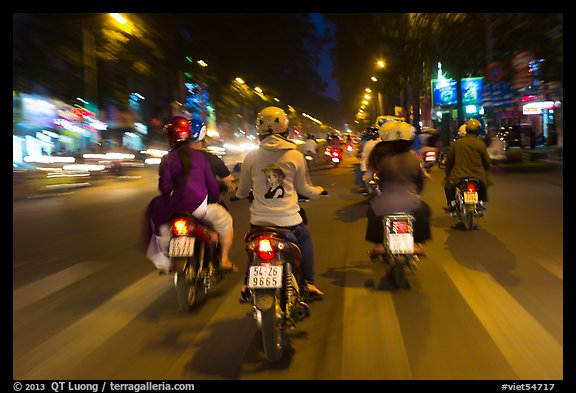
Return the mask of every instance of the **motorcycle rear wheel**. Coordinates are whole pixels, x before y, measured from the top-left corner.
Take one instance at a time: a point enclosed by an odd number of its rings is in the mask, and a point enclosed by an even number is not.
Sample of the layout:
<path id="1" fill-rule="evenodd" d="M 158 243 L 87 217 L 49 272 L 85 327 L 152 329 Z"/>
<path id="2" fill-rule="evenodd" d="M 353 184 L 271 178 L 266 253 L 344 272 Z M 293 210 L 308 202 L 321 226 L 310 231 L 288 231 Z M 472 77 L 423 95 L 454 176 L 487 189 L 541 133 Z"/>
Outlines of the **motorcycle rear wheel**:
<path id="1" fill-rule="evenodd" d="M 175 276 L 175 284 L 178 303 L 178 308 L 180 312 L 188 312 L 196 302 L 198 290 L 195 270 L 191 263 L 187 263 L 183 271 L 181 272 L 177 272 Z"/>
<path id="2" fill-rule="evenodd" d="M 272 306 L 261 312 L 261 332 L 264 354 L 267 360 L 274 362 L 281 360 L 284 356 L 285 340 L 286 341 L 283 324 L 283 314 L 279 300 L 275 295 L 273 302 L 275 303 Z"/>
<path id="3" fill-rule="evenodd" d="M 465 204 L 463 207 L 463 220 L 466 230 L 470 231 L 473 229 L 474 225 L 474 207 L 470 205 Z"/>
<path id="4" fill-rule="evenodd" d="M 405 255 L 398 255 L 394 256 L 389 256 L 392 261 L 389 267 L 386 275 L 389 282 L 392 287 L 397 288 L 408 288 L 409 286 L 405 276 L 404 265 L 409 262 L 408 260 L 409 256 Z"/>

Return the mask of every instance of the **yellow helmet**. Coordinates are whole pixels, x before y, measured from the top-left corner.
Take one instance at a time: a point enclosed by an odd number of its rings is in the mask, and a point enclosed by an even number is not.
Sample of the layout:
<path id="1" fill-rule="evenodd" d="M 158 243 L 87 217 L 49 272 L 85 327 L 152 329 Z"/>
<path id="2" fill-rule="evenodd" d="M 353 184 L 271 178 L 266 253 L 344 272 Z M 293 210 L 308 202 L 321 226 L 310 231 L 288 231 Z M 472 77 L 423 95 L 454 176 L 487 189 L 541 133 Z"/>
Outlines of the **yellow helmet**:
<path id="1" fill-rule="evenodd" d="M 466 131 L 467 133 L 478 134 L 479 131 L 481 127 L 481 123 L 476 119 L 471 119 L 466 122 Z"/>
<path id="2" fill-rule="evenodd" d="M 257 114 L 256 128 L 259 134 L 259 135 L 280 134 L 286 132 L 288 129 L 288 124 L 289 122 L 285 111 L 278 107 L 272 106 L 263 109 Z"/>

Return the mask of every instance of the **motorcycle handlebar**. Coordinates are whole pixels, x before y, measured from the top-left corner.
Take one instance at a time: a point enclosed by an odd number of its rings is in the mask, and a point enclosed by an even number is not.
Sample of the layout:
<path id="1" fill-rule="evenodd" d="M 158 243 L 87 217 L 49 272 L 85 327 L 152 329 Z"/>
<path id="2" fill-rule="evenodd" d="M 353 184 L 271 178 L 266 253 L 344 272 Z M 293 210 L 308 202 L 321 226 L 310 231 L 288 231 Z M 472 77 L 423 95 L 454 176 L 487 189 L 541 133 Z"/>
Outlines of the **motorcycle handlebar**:
<path id="1" fill-rule="evenodd" d="M 298 200 L 301 202 L 306 202 L 310 200 L 309 198 L 302 195 L 298 194 Z M 230 198 L 230 202 L 235 202 L 241 200 L 241 198 L 239 198 L 235 195 L 232 195 Z M 324 190 L 321 192 L 321 196 L 327 196 L 329 195 L 328 191 Z M 253 196 L 251 192 L 247 199 L 251 202 L 253 200 Z"/>

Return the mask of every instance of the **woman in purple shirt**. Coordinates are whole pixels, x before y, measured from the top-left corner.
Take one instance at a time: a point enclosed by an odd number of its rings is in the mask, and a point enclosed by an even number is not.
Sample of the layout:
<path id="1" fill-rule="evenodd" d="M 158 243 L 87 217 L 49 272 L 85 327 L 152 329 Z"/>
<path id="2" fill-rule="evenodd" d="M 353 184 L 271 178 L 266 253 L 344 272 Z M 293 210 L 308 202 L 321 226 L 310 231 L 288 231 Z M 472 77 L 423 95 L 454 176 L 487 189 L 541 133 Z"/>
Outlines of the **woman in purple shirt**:
<path id="1" fill-rule="evenodd" d="M 161 195 L 153 199 L 149 206 L 148 211 L 154 233 L 160 249 L 166 251 L 169 243 L 169 232 L 168 223 L 171 215 L 180 212 L 190 212 L 194 216 L 207 221 L 212 224 L 219 237 L 222 253 L 221 267 L 225 270 L 237 270 L 228 257 L 233 239 L 233 221 L 229 212 L 220 204 L 219 186 L 212 172 L 209 162 L 201 151 L 192 148 L 190 140 L 194 138 L 190 126 L 189 120 L 179 115 L 171 119 L 165 124 L 164 129 L 170 141 L 171 149 L 169 153 L 163 157 L 159 166 L 159 190 Z M 166 255 L 167 251 L 152 255 L 148 253 L 148 258 L 152 260 L 159 270 L 167 272 L 169 268 L 169 259 Z M 208 203 L 209 193 L 212 199 L 216 203 Z"/>

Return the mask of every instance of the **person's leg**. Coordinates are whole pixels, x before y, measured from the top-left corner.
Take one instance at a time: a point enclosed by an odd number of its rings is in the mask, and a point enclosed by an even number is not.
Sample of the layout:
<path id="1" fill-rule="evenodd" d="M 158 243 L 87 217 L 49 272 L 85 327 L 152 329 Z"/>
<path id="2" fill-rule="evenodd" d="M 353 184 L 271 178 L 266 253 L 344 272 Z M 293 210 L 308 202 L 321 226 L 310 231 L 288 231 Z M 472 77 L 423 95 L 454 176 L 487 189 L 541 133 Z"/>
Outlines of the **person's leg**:
<path id="1" fill-rule="evenodd" d="M 444 190 L 447 203 L 447 208 L 449 209 L 453 206 L 455 206 L 456 192 L 456 191 L 455 187 L 446 187 L 445 185 Z"/>
<path id="2" fill-rule="evenodd" d="M 488 200 L 487 191 L 487 187 L 483 184 L 481 182 L 478 191 L 478 197 L 479 201 L 487 202 Z"/>
<path id="3" fill-rule="evenodd" d="M 367 223 L 365 236 L 365 240 L 374 243 L 374 247 L 369 254 L 380 254 L 384 253 L 385 249 L 383 244 L 384 238 L 384 227 L 382 217 L 376 215 L 373 211 L 371 205 L 367 210 Z"/>
<path id="4" fill-rule="evenodd" d="M 429 205 L 425 202 L 421 200 L 421 204 L 412 212 L 415 220 L 414 225 L 414 243 L 422 243 L 426 241 L 431 239 L 430 220 L 431 210 Z"/>
<path id="5" fill-rule="evenodd" d="M 310 293 L 317 295 L 323 295 L 323 292 L 318 289 L 315 284 L 314 273 L 314 251 L 312 238 L 308 228 L 305 224 L 298 225 L 294 231 L 302 256 L 301 263 L 301 267 L 302 277 Z"/>
<path id="6" fill-rule="evenodd" d="M 221 204 L 208 204 L 207 210 L 204 219 L 212 224 L 219 237 L 219 241 L 221 249 L 221 267 L 227 270 L 234 269 L 234 264 L 229 260 L 229 255 L 233 242 L 234 233 L 233 226 L 233 220 L 231 215 Z"/>

